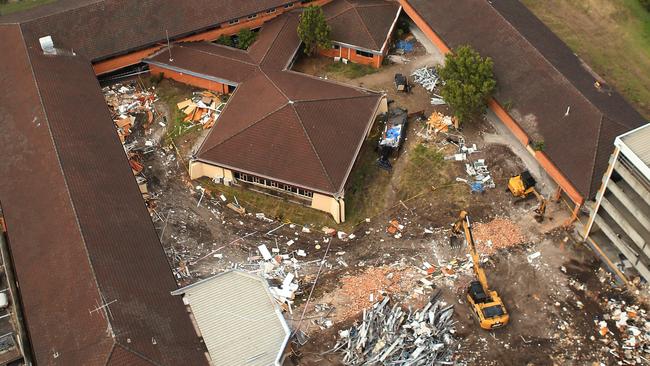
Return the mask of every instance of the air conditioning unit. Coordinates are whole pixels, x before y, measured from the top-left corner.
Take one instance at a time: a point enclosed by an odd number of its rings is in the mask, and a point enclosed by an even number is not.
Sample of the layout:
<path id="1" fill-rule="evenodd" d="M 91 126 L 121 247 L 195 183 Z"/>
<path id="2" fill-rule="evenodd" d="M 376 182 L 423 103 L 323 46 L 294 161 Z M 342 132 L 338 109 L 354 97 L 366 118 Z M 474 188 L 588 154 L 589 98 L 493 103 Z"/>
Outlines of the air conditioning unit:
<path id="1" fill-rule="evenodd" d="M 53 55 L 57 53 L 55 48 L 54 45 L 53 40 L 51 36 L 47 36 L 39 38 L 39 40 L 42 50 L 44 54 Z"/>

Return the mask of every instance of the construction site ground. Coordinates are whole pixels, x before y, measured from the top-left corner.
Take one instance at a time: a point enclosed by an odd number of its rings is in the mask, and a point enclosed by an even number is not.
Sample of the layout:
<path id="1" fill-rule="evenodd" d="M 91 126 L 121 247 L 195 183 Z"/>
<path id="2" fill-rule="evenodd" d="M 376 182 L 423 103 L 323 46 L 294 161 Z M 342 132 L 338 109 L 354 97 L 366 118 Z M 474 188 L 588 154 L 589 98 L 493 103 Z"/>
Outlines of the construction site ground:
<path id="1" fill-rule="evenodd" d="M 405 142 L 389 173 L 375 166 L 378 125 L 363 147 L 346 192 L 348 222 L 338 226 L 328 216 L 300 206 L 315 216 L 282 214 L 282 207 L 300 207 L 286 201 L 246 190 L 218 185 L 208 180 L 189 181 L 188 159 L 208 130 L 197 128 L 167 138 L 175 123 L 174 104 L 192 95 L 193 89 L 166 80 L 156 85 L 159 97 L 156 108 L 163 123 L 153 123 L 147 132 L 136 127 L 133 132 L 135 144 L 153 147 L 143 156 L 144 174 L 156 205 L 152 218 L 179 284 L 183 286 L 230 268 L 264 271 L 258 246 L 264 244 L 275 254 L 293 258 L 268 273 L 271 284 L 283 282 L 278 272 L 294 272 L 300 285 L 294 303 L 286 314 L 291 329 L 300 329 L 308 337 L 304 346 L 292 341 L 286 365 L 339 365 L 339 354 L 326 352 L 336 343 L 338 332 L 358 320 L 362 310 L 384 295 L 407 306 L 419 307 L 439 288 L 446 302 L 455 304 L 458 360 L 471 365 L 591 365 L 594 361 L 610 365 L 614 358 L 603 350 L 595 320 L 603 317 L 602 300 L 611 297 L 630 299 L 631 295 L 615 289 L 592 253 L 562 226 L 571 214 L 562 203 L 550 202 L 544 222 L 534 221 L 535 199 L 517 203 L 506 190 L 507 178 L 527 168 L 520 158 L 498 140 L 484 138 L 501 132 L 483 118 L 466 124 L 461 132 L 468 145 L 477 144 L 478 151 L 470 159 L 485 158 L 497 187 L 472 195 L 469 185 L 455 181 L 457 177 L 466 177 L 464 162 L 443 159 L 457 149 L 442 137 L 423 138 L 424 123 L 411 118 Z M 474 222 L 489 225 L 500 236 L 517 235 L 517 242 L 491 246 L 484 237 L 481 245 L 493 254 L 484 258 L 489 283 L 502 297 L 511 315 L 510 325 L 492 332 L 482 331 L 470 316 L 464 293 L 473 274 L 466 255 L 466 247 L 449 245 L 450 228 L 461 210 L 467 210 Z M 394 105 L 432 114 L 428 93 L 417 85 L 411 94 L 397 94 L 392 86 L 395 72 L 409 73 L 418 66 L 431 66 L 440 59 L 418 48 L 408 63 L 387 66 L 380 71 L 354 80 L 338 80 L 387 92 Z M 331 60 L 317 58 L 297 63 L 300 70 L 318 74 L 319 65 Z M 248 211 L 244 216 L 225 206 L 236 201 Z M 342 238 L 323 232 L 323 225 L 346 232 Z M 392 220 L 400 230 L 388 232 Z M 434 108 L 448 115 L 445 107 Z M 433 285 L 423 285 L 422 277 Z"/>

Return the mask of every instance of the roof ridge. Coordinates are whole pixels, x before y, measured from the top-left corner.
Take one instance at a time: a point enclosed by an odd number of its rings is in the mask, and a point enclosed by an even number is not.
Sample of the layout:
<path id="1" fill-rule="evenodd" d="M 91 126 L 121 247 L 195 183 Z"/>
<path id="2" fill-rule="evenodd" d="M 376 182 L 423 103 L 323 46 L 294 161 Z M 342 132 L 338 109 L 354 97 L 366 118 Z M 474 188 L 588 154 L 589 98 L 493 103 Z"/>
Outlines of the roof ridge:
<path id="1" fill-rule="evenodd" d="M 145 355 L 130 348 L 121 343 L 116 341 L 115 344 L 116 347 L 120 347 L 121 348 L 125 351 L 133 354 L 141 359 L 146 362 L 150 363 L 151 365 L 158 366 L 162 366 L 162 365 L 156 362 Z"/>
<path id="2" fill-rule="evenodd" d="M 218 143 L 212 146 L 202 153 L 204 153 L 213 149 L 218 146 L 219 146 L 244 132 L 250 128 L 264 120 L 288 106 L 290 104 L 287 102 L 276 109 L 268 113 L 252 123 L 229 136 Z"/>
<path id="3" fill-rule="evenodd" d="M 184 46 L 183 43 L 178 43 L 176 46 L 180 48 L 184 48 L 190 50 L 191 50 L 212 56 L 230 60 L 246 64 L 253 66 L 259 66 L 251 61 L 244 61 L 234 58 L 213 53 L 203 50 L 197 48 L 189 47 Z M 203 41 L 199 43 L 209 44 L 208 45 L 212 44 L 213 43 Z M 247 52 L 245 54 L 250 57 Z M 215 47 L 219 45 L 214 45 Z M 159 53 L 155 54 L 158 55 Z M 173 45 L 172 48 L 174 47 Z"/>
<path id="4" fill-rule="evenodd" d="M 344 2 L 349 6 L 334 15 L 330 17 L 326 17 L 326 20 L 330 20 L 335 18 L 353 9 L 355 7 L 349 1 L 345 0 L 341 0 L 341 2 Z"/>
<path id="5" fill-rule="evenodd" d="M 289 16 L 279 16 L 273 19 L 275 20 L 280 19 L 285 23 L 283 23 L 281 28 L 280 29 L 274 36 L 268 47 L 260 59 L 258 63 L 258 66 L 262 66 L 261 65 L 264 61 L 268 55 L 273 46 L 276 42 L 287 24 L 289 19 Z"/>
<path id="6" fill-rule="evenodd" d="M 111 349 L 108 353 L 108 355 L 104 363 L 103 364 L 104 366 L 108 366 L 115 349 L 117 345 L 117 343 L 114 338 L 113 340 L 111 348 Z"/>
<path id="7" fill-rule="evenodd" d="M 50 124 L 48 116 L 38 82 L 38 78 L 34 70 L 32 59 L 26 44 L 21 24 L 18 26 L 22 40 L 21 44 L 23 45 L 37 94 L 39 99 L 40 105 L 48 132 L 56 158 L 63 182 L 65 186 L 66 195 L 74 212 L 74 220 L 79 231 L 79 235 L 83 243 L 83 248 L 97 292 L 98 298 L 103 298 L 102 292 L 93 263 L 90 256 L 88 247 L 79 218 L 78 212 L 69 187 L 68 179 L 63 168 L 58 146 L 55 140 Z M 111 333 L 113 333 L 110 319 L 106 313 L 105 319 L 107 326 L 111 329 Z"/>
<path id="8" fill-rule="evenodd" d="M 366 88 L 349 84 L 344 83 L 336 80 L 328 79 L 324 79 L 320 77 L 314 75 L 303 73 L 290 69 L 286 69 L 279 72 L 287 72 L 316 80 L 323 82 L 356 90 L 362 92 L 377 94 L 383 94 L 376 91 Z"/>
<path id="9" fill-rule="evenodd" d="M 494 7 L 492 3 L 488 3 L 489 7 L 502 19 L 506 22 L 508 26 L 516 32 L 524 42 L 531 46 L 531 47 L 543 60 L 547 64 L 555 71 L 560 75 L 562 79 L 570 85 L 580 96 L 583 99 L 591 106 L 597 110 L 599 114 L 604 115 L 603 111 L 599 108 L 586 97 L 579 88 L 576 87 L 566 75 L 556 68 L 554 64 L 550 62 L 548 58 L 534 45 L 506 18 Z M 572 51 L 573 55 L 577 55 Z"/>
<path id="10" fill-rule="evenodd" d="M 266 78 L 266 79 L 270 81 L 273 86 L 288 100 L 286 101 L 293 102 L 293 100 L 287 96 L 284 92 L 266 73 L 261 67 L 259 67 L 261 72 Z"/>
<path id="11" fill-rule="evenodd" d="M 378 46 L 376 41 L 372 35 L 365 22 L 359 13 L 358 8 L 359 7 L 353 7 L 354 12 L 360 21 L 363 28 L 366 32 L 366 33 L 370 38 L 375 47 L 375 49 L 378 49 L 382 47 Z"/>
<path id="12" fill-rule="evenodd" d="M 332 189 L 334 190 L 337 188 L 333 183 L 328 171 L 326 169 L 318 151 L 312 141 L 310 136 L 305 127 L 300 115 L 293 105 L 291 107 L 298 119 L 300 125 L 313 151 L 316 156 L 327 179 Z"/>

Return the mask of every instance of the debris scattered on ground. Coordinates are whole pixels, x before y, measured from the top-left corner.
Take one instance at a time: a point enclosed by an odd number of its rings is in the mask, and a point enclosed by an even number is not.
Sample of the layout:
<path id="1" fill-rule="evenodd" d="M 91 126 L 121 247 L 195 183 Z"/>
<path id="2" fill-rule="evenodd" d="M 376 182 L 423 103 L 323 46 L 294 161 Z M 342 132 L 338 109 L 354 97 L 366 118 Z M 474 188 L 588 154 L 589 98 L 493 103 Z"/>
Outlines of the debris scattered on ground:
<path id="1" fill-rule="evenodd" d="M 385 296 L 392 294 L 407 294 L 411 293 L 413 289 L 419 286 L 418 279 L 427 276 L 422 274 L 414 268 L 406 268 L 399 265 L 393 266 L 371 267 L 356 275 L 349 275 L 345 276 L 340 280 L 341 286 L 334 296 L 342 303 L 336 304 L 338 309 L 336 316 L 340 319 L 346 319 L 356 315 L 364 309 L 370 306 L 376 301 L 384 299 Z"/>
<path id="2" fill-rule="evenodd" d="M 473 236 L 479 252 L 488 256 L 492 255 L 501 249 L 506 249 L 524 243 L 525 239 L 518 225 L 510 220 L 503 218 L 497 218 L 487 223 L 473 223 Z"/>
<path id="3" fill-rule="evenodd" d="M 217 95 L 209 91 L 203 91 L 194 94 L 193 98 L 185 100 L 177 104 L 178 109 L 182 111 L 185 115 L 183 121 L 194 124 L 198 123 L 202 125 L 204 129 L 208 129 L 212 127 L 221 113 L 225 105 L 219 98 Z"/>
<path id="4" fill-rule="evenodd" d="M 145 117 L 142 126 L 145 130 L 153 123 L 155 115 L 154 102 L 156 98 L 154 91 L 143 88 L 134 83 L 129 84 L 116 84 L 112 86 L 103 88 L 105 99 L 112 113 L 112 116 L 119 136 L 122 143 L 126 142 L 128 137 L 136 126 L 136 119 L 141 115 Z"/>
<path id="5" fill-rule="evenodd" d="M 439 112 L 433 112 L 427 121 L 427 136 L 431 136 L 437 134 L 441 132 L 447 133 L 452 125 L 453 126 L 458 127 L 458 120 L 456 117 L 446 116 Z"/>
<path id="6" fill-rule="evenodd" d="M 650 320 L 646 311 L 637 305 L 628 305 L 625 301 L 613 299 L 605 299 L 603 307 L 608 313 L 603 315 L 601 319 L 595 319 L 594 322 L 601 337 L 600 340 L 603 344 L 603 351 L 607 352 L 615 357 L 620 365 L 646 365 L 649 363 L 650 345 Z M 616 332 L 620 337 L 615 337 Z"/>
<path id="7" fill-rule="evenodd" d="M 340 339 L 333 350 L 343 353 L 342 362 L 346 365 L 435 365 L 454 364 L 454 346 L 453 305 L 447 305 L 439 300 L 440 292 L 437 292 L 431 299 L 424 308 L 418 311 L 403 310 L 400 304 L 389 305 L 390 298 L 386 297 L 381 301 L 374 304 L 370 309 L 364 310 L 361 324 L 353 326 L 347 330 L 339 331 Z"/>
<path id="8" fill-rule="evenodd" d="M 417 69 L 412 73 L 413 79 L 415 83 L 419 84 L 429 92 L 433 92 L 438 84 L 440 78 L 436 72 L 435 68 L 429 67 L 422 67 L 424 68 Z"/>

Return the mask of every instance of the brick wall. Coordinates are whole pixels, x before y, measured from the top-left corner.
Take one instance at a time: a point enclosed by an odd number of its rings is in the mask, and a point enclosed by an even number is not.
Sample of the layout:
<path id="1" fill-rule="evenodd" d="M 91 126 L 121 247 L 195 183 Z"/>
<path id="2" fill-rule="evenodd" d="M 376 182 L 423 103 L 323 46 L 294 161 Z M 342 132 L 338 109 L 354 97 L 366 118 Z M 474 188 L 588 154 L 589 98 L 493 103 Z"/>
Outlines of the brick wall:
<path id="1" fill-rule="evenodd" d="M 228 85 L 221 83 L 208 80 L 190 75 L 185 74 L 170 70 L 154 65 L 150 65 L 150 74 L 155 75 L 162 73 L 166 79 L 167 78 L 186 84 L 191 85 L 196 87 L 213 91 L 222 94 L 228 93 Z"/>
<path id="2" fill-rule="evenodd" d="M 355 49 L 351 48 L 343 47 L 338 48 L 340 49 L 324 49 L 319 51 L 320 54 L 326 57 L 341 57 L 349 60 L 351 62 L 371 66 L 375 68 L 380 68 L 382 64 L 384 56 L 378 55 L 373 55 L 373 57 L 365 57 L 357 54 Z"/>

